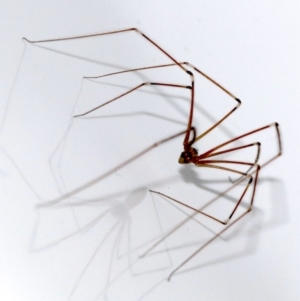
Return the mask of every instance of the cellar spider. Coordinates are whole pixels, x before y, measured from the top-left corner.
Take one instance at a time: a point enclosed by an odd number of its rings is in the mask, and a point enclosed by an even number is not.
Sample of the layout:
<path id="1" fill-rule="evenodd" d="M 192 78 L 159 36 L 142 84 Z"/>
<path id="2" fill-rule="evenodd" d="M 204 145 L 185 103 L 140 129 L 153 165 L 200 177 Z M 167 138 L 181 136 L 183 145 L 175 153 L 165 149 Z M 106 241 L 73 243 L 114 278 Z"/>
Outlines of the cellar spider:
<path id="1" fill-rule="evenodd" d="M 233 225 L 240 220 L 252 210 L 259 173 L 260 169 L 274 160 L 282 154 L 282 148 L 280 132 L 278 123 L 273 123 L 256 129 L 236 137 L 218 145 L 201 154 L 198 151 L 193 145 L 207 135 L 217 127 L 235 111 L 241 104 L 241 100 L 234 95 L 210 77 L 188 62 L 182 62 L 178 61 L 166 51 L 146 35 L 136 28 L 126 29 L 88 35 L 32 41 L 24 38 L 28 42 L 33 44 L 38 43 L 56 42 L 70 40 L 88 38 L 130 32 L 134 32 L 140 35 L 172 61 L 171 63 L 125 70 L 94 77 L 84 77 L 87 78 L 98 78 L 115 75 L 128 72 L 133 72 L 150 69 L 172 67 L 176 66 L 189 76 L 190 85 L 186 85 L 156 82 L 144 82 L 98 106 L 80 114 L 73 116 L 75 118 L 82 117 L 111 103 L 141 88 L 141 87 L 150 85 L 174 88 L 186 89 L 190 91 L 190 104 L 188 121 L 186 130 L 155 143 L 144 151 L 133 158 L 136 158 L 148 151 L 181 135 L 184 135 L 183 144 L 183 149 L 178 159 L 179 164 L 193 164 L 198 167 L 203 167 L 222 170 L 238 176 L 238 180 L 232 181 L 234 184 L 221 195 L 224 195 L 234 187 L 246 179 L 247 183 L 236 203 L 234 207 L 227 218 L 223 220 L 185 203 L 158 191 L 150 190 L 150 192 L 160 195 L 176 203 L 194 210 L 195 214 L 201 214 L 217 222 L 222 224 L 226 227 L 204 245 L 196 251 L 171 272 L 168 278 L 169 281 L 173 275 L 206 246 Z M 198 136 L 196 129 L 193 125 L 193 118 L 195 98 L 195 87 L 194 74 L 195 72 L 201 75 L 233 99 L 235 103 L 234 107 L 214 124 Z M 261 148 L 261 144 L 257 141 L 239 146 L 233 148 L 232 144 L 256 133 L 264 131 L 274 126 L 277 135 L 278 151 L 274 156 L 262 164 L 258 164 Z M 249 149 L 254 148 L 256 153 L 255 158 L 250 162 L 234 160 L 227 160 L 215 159 L 214 157 L 221 155 L 234 153 L 243 149 Z M 232 219 L 243 199 L 246 193 L 252 184 L 252 192 L 249 205 L 245 211 L 233 220 Z M 164 239 L 167 237 L 165 236 L 146 252 L 141 256 L 144 256 Z M 66 194 L 67 197 L 77 193 L 80 189 L 75 189 L 74 191 Z M 242 171 L 238 168 L 247 167 L 247 171 Z M 174 231 L 170 231 L 167 236 L 171 235 Z"/>

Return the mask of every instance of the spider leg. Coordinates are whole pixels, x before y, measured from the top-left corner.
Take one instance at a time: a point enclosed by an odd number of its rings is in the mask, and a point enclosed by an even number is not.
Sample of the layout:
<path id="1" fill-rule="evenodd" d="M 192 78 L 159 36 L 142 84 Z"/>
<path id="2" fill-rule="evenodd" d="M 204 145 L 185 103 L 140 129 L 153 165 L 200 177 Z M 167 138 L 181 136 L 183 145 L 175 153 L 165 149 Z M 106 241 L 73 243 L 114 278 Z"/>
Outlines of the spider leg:
<path id="1" fill-rule="evenodd" d="M 34 44 L 39 43 L 56 42 L 79 39 L 95 37 L 108 35 L 121 33 L 134 31 L 139 34 L 164 54 L 180 68 L 186 73 L 190 76 L 191 84 L 191 97 L 190 112 L 188 122 L 187 129 L 184 140 L 184 147 L 187 149 L 189 146 L 189 139 L 190 133 L 192 126 L 193 113 L 194 107 L 194 77 L 193 73 L 183 66 L 172 56 L 155 42 L 139 30 L 136 28 L 128 28 L 126 29 L 108 32 L 92 34 L 88 35 L 77 36 L 64 38 L 58 38 L 42 40 L 37 40 L 33 41 L 28 39 L 24 37 L 23 39 L 30 43 Z"/>
<path id="2" fill-rule="evenodd" d="M 238 171 L 238 170 L 225 167 L 218 165 L 214 165 L 210 163 L 218 164 L 223 163 L 229 164 L 248 165 L 255 165 L 250 163 L 244 162 L 235 161 L 217 160 L 202 160 L 201 163 L 197 164 L 198 167 L 205 167 L 210 168 L 219 169 L 242 175 L 242 179 L 238 182 L 244 181 L 243 180 L 248 177 L 248 181 L 245 187 L 234 208 L 227 219 L 223 221 L 217 218 L 187 204 L 169 196 L 158 191 L 150 190 L 152 192 L 158 194 L 186 207 L 195 211 L 224 225 L 227 225 L 240 204 L 242 202 L 243 198 L 251 184 L 254 178 L 249 174 Z M 251 202 L 249 206 L 250 208 L 253 204 L 258 174 L 260 167 L 259 165 L 255 164 L 256 168 L 255 178 L 253 192 L 251 198 Z"/>
<path id="3" fill-rule="evenodd" d="M 161 243 L 165 241 L 165 239 L 172 235 L 173 234 L 179 229 L 196 216 L 199 213 L 196 211 L 195 210 L 192 214 L 188 215 L 189 216 L 175 226 L 170 230 L 160 239 L 142 254 L 141 253 L 140 257 L 144 257 L 145 256 L 157 246 Z M 216 196 L 203 206 L 197 209 L 199 210 L 203 210 L 215 202 L 222 197 L 227 198 L 227 193 L 231 191 L 238 183 L 235 183 L 221 193 L 218 193 Z"/>
<path id="4" fill-rule="evenodd" d="M 221 85 L 205 73 L 191 64 L 187 62 L 180 62 L 178 63 L 166 64 L 151 66 L 143 67 L 115 72 L 93 77 L 84 77 L 87 78 L 101 78 L 109 76 L 116 75 L 124 73 L 133 72 L 144 70 L 159 68 L 177 66 L 179 63 L 182 67 L 184 65 L 189 67 L 194 70 L 216 86 L 223 91 L 237 102 L 235 107 L 232 109 L 224 116 L 211 127 L 199 136 L 197 137 L 195 141 L 199 140 L 205 136 L 214 129 L 232 114 L 241 104 L 241 103 L 240 99 L 235 96 L 228 90 Z"/>
<path id="5" fill-rule="evenodd" d="M 220 150 L 231 143 L 250 135 L 267 129 L 274 126 L 276 131 L 278 143 L 278 150 L 277 154 L 265 162 L 259 164 L 261 169 L 273 161 L 277 158 L 282 155 L 282 145 L 280 132 L 278 123 L 274 123 L 269 125 L 268 125 L 249 132 L 239 136 L 215 147 L 201 155 L 198 157 L 205 158 L 210 158 L 222 154 L 227 153 L 256 145 L 258 148 L 256 158 L 253 163 L 253 165 L 249 165 L 250 167 L 246 173 L 249 174 L 249 169 L 251 169 L 257 165 L 257 158 L 259 158 L 260 148 L 260 143 L 258 142 L 234 148 L 228 149 L 221 151 Z M 164 237 L 159 240 L 146 251 L 141 255 L 141 257 L 145 256 L 168 237 L 174 233 L 185 224 L 192 218 L 198 214 L 198 210 L 201 211 L 208 206 L 203 206 L 205 207 L 200 208 L 183 221 L 176 226 L 167 233 L 166 233 Z M 211 200 L 208 204 L 209 205 L 225 195 L 237 185 L 240 183 L 244 176 L 245 175 L 241 175 L 241 177 L 233 183 L 233 185 L 227 189 L 222 193 Z M 255 170 L 250 173 L 251 176 L 255 171 Z"/>
<path id="6" fill-rule="evenodd" d="M 277 141 L 278 149 L 277 154 L 265 162 L 261 163 L 260 164 L 261 168 L 273 161 L 280 156 L 281 156 L 282 152 L 282 144 L 280 132 L 279 128 L 279 124 L 277 122 L 270 124 L 251 131 L 239 136 L 225 142 L 219 145 L 200 155 L 199 158 L 203 159 L 211 157 L 225 152 L 215 152 L 218 150 L 231 143 L 239 140 L 243 138 L 254 134 L 263 131 L 272 127 L 275 127 L 275 129 L 277 137 Z M 260 152 L 259 148 L 257 152 Z M 259 157 L 259 154 L 257 154 L 257 157 Z"/>
<path id="7" fill-rule="evenodd" d="M 196 166 L 203 167 L 215 168 L 225 170 L 235 173 L 241 174 L 245 177 L 250 178 L 243 192 L 235 206 L 229 217 L 226 221 L 221 221 L 221 220 L 203 212 L 186 204 L 159 192 L 151 190 L 151 192 L 161 195 L 171 200 L 191 209 L 195 211 L 196 214 L 199 213 L 208 217 L 223 224 L 223 225 L 227 225 L 241 203 L 245 194 L 253 181 L 253 177 L 249 174 L 245 174 L 237 170 L 231 169 L 225 167 L 209 164 L 212 163 L 243 164 L 247 165 L 251 163 L 234 161 L 218 160 L 203 160 L 202 163 Z M 208 245 L 238 221 L 244 216 L 252 210 L 257 183 L 258 176 L 260 168 L 260 166 L 256 164 L 256 170 L 254 180 L 253 188 L 250 203 L 246 211 L 222 230 L 193 253 L 185 260 L 175 269 L 171 272 L 167 280 L 170 281 L 171 277 L 181 268 L 194 257 L 204 248 Z M 150 252 L 154 247 L 159 244 L 157 243 L 146 251 L 142 256 L 144 256 Z M 171 232 L 174 233 L 179 227 L 175 230 Z M 236 186 L 236 183 L 230 187 Z M 168 233 L 168 237 L 171 233 Z M 180 227 L 183 225 L 181 223 Z M 167 237 L 165 235 L 164 239 Z M 189 220 L 190 218 L 186 219 Z"/>
<path id="8" fill-rule="evenodd" d="M 208 151 L 198 157 L 198 166 L 223 169 L 240 174 L 241 176 L 231 187 L 221 194 L 222 197 L 229 192 L 234 187 L 247 177 L 249 178 L 249 181 L 242 194 L 242 195 L 231 213 L 228 220 L 223 224 L 227 224 L 229 220 L 230 220 L 240 204 L 253 178 L 252 176 L 255 172 L 252 194 L 250 204 L 246 212 L 243 213 L 229 224 L 221 231 L 192 254 L 175 269 L 171 273 L 168 278 L 168 282 L 174 274 L 203 249 L 223 233 L 234 224 L 236 223 L 252 210 L 257 183 L 259 170 L 277 158 L 282 154 L 282 145 L 278 122 L 269 125 L 262 127 L 244 134 L 219 145 Z M 275 127 L 278 145 L 278 152 L 271 158 L 259 165 L 257 163 L 260 151 L 260 143 L 257 142 L 238 147 L 225 150 L 219 150 L 233 142 L 256 133 L 267 129 L 274 126 Z M 258 147 L 256 156 L 254 163 L 220 160 L 205 160 L 207 159 L 222 154 L 250 147 L 256 145 Z M 142 256 L 145 256 L 165 239 L 174 233 L 194 216 L 199 213 L 201 213 L 202 208 L 198 210 L 187 205 L 168 196 L 158 192 L 152 191 L 153 192 L 159 194 L 185 206 L 195 210 L 193 214 L 175 227 L 170 231 L 161 239 L 145 252 Z M 248 172 L 244 173 L 213 164 L 220 164 L 220 163 L 248 165 L 252 168 L 256 165 L 256 169 L 250 173 Z M 219 198 L 221 196 L 217 196 L 213 201 Z M 208 215 L 204 214 L 209 217 Z"/>
<path id="9" fill-rule="evenodd" d="M 74 118 L 79 117 L 81 117 L 87 115 L 92 112 L 99 109 L 104 106 L 109 104 L 135 91 L 144 86 L 150 85 L 163 86 L 179 88 L 191 89 L 191 86 L 173 84 L 163 83 L 146 82 L 141 84 L 114 98 L 92 109 L 88 111 L 81 114 L 75 115 Z"/>
<path id="10" fill-rule="evenodd" d="M 212 242 L 222 234 L 228 229 L 240 220 L 251 211 L 251 208 L 250 208 L 233 221 L 226 227 L 223 229 L 217 234 L 203 245 L 199 248 L 193 253 L 185 260 L 171 272 L 167 279 L 169 281 L 171 280 L 172 276 L 188 262 L 193 258 L 201 251 Z"/>

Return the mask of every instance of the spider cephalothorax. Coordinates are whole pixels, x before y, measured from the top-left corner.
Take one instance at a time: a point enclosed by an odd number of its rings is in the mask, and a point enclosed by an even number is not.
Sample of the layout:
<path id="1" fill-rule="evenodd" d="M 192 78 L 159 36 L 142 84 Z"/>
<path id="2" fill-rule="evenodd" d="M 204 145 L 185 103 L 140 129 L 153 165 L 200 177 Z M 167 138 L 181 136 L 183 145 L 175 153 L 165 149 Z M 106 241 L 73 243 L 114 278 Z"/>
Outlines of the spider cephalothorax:
<path id="1" fill-rule="evenodd" d="M 188 151 L 186 151 L 182 152 L 178 161 L 181 164 L 186 164 L 191 163 L 193 158 L 197 156 L 198 156 L 198 152 L 197 149 L 191 147 Z"/>

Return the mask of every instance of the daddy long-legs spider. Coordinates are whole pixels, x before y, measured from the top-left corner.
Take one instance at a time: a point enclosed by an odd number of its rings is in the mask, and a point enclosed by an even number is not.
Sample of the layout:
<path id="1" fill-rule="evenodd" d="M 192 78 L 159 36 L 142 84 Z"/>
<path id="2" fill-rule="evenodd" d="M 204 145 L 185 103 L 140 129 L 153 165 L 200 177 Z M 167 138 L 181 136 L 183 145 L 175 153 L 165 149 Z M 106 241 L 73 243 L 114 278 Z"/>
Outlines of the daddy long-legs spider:
<path id="1" fill-rule="evenodd" d="M 124 70 L 95 77 L 97 78 L 106 77 L 123 73 L 136 72 L 143 70 L 157 69 L 161 68 L 174 67 L 180 68 L 189 78 L 189 84 L 178 84 L 152 81 L 142 82 L 129 90 L 95 107 L 74 116 L 76 118 L 85 116 L 136 91 L 145 86 L 155 86 L 189 90 L 190 92 L 190 98 L 189 115 L 186 129 L 177 134 L 173 135 L 153 144 L 145 150 L 132 158 L 134 159 L 156 147 L 183 135 L 183 148 L 178 161 L 181 164 L 192 164 L 198 167 L 204 167 L 225 172 L 237 177 L 231 187 L 225 191 L 222 195 L 226 194 L 240 183 L 245 181 L 244 187 L 234 206 L 225 218 L 221 218 L 190 205 L 186 202 L 162 192 L 150 189 L 152 193 L 160 195 L 172 201 L 195 211 L 195 212 L 226 226 L 215 238 L 225 231 L 251 211 L 254 201 L 255 194 L 259 171 L 264 166 L 268 164 L 282 154 L 281 140 L 278 123 L 274 123 L 252 130 L 215 146 L 200 154 L 195 147 L 196 143 L 205 137 L 215 129 L 222 123 L 240 106 L 241 102 L 237 97 L 193 65 L 187 62 L 182 62 L 177 60 L 151 39 L 136 28 L 131 28 L 122 30 L 89 35 L 56 39 L 52 39 L 32 41 L 25 39 L 29 43 L 37 44 L 42 43 L 57 42 L 117 34 L 134 31 L 139 34 L 163 54 L 170 59 L 173 63 L 148 66 Z M 234 107 L 215 123 L 199 135 L 194 124 L 195 90 L 195 79 L 194 74 L 201 75 L 235 101 Z M 275 128 L 278 147 L 278 152 L 270 158 L 261 163 L 260 160 L 261 145 L 259 141 L 253 141 L 249 143 L 243 143 L 237 146 L 233 144 L 242 141 L 242 139 L 252 137 L 252 135 L 262 132 L 270 128 Z M 234 159 L 229 160 L 223 157 L 229 155 L 235 155 L 249 149 L 254 150 L 254 156 L 250 162 L 248 160 Z M 250 186 L 252 186 L 252 191 L 249 204 L 244 212 L 238 215 L 235 219 L 230 221 L 240 206 Z M 190 256 L 171 273 L 168 279 L 180 268 L 198 253 L 202 248 L 195 252 Z M 76 194 L 88 186 L 84 185 L 68 193 L 64 196 L 68 197 Z M 59 203 L 64 197 L 55 200 L 46 205 Z M 206 245 L 214 239 L 213 237 Z"/>

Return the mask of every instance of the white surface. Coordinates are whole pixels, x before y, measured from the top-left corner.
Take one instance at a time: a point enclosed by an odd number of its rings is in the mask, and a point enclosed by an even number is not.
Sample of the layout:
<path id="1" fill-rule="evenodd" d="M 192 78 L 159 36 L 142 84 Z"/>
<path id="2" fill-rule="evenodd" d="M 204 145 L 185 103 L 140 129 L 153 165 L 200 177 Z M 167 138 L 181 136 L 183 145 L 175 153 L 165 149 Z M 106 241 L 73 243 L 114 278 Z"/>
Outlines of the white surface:
<path id="1" fill-rule="evenodd" d="M 1 1 L 0 15 L 1 54 L 0 63 L 0 111 L 3 124 L 1 133 L 0 288 L 0 300 L 135 300 L 279 300 L 297 300 L 299 296 L 299 187 L 298 183 L 299 159 L 299 131 L 300 29 L 298 0 L 287 4 L 271 1 L 250 2 L 228 1 L 222 4 L 210 1 L 153 1 L 149 2 L 133 1 Z M 152 202 L 149 188 L 167 192 L 177 197 L 189 199 L 196 195 L 211 197 L 208 192 L 196 186 L 215 175 L 206 170 L 182 169 L 176 162 L 182 149 L 180 137 L 104 178 L 98 177 L 158 140 L 182 130 L 188 113 L 184 92 L 147 88 L 94 113 L 94 119 L 75 119 L 64 143 L 54 152 L 67 130 L 73 114 L 82 112 L 146 80 L 189 84 L 185 76 L 175 70 L 109 78 L 103 82 L 116 85 L 104 85 L 81 79 L 85 76 L 96 75 L 121 69 L 170 62 L 143 39 L 132 33 L 115 36 L 49 45 L 47 49 L 24 43 L 22 36 L 34 40 L 88 34 L 137 27 L 180 61 L 189 61 L 210 75 L 240 98 L 243 104 L 207 142 L 215 144 L 242 133 L 276 121 L 280 123 L 284 149 L 283 156 L 262 170 L 253 213 L 219 241 L 211 244 L 168 282 L 166 278 L 178 264 L 207 240 L 207 234 L 199 224 L 192 223 L 176 233 L 151 256 L 142 260 L 137 257 L 141 252 L 133 248 L 141 245 L 143 250 L 164 231 L 184 218 L 184 214 L 156 196 Z M 202 88 L 200 79 L 196 79 L 199 89 L 196 93 L 195 123 L 200 130 L 234 106 L 230 100 L 227 108 Z M 68 202 L 82 202 L 85 206 L 60 206 L 36 210 L 35 205 L 57 198 L 65 191 L 71 191 L 95 179 L 96 183 L 74 195 Z M 271 132 L 269 142 L 265 143 L 264 154 L 273 152 L 274 136 Z M 84 228 L 107 210 L 107 214 L 98 222 Z M 210 188 L 222 190 L 220 184 L 210 184 Z M 85 200 L 97 200 L 92 207 Z M 200 152 L 206 146 L 199 143 Z M 61 204 L 71 204 L 64 200 Z"/>

